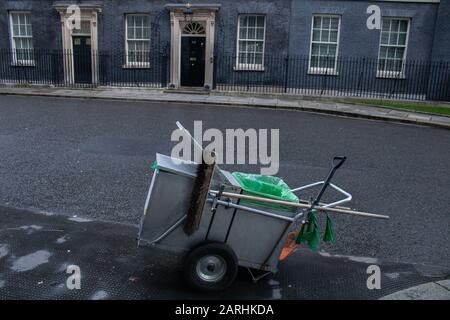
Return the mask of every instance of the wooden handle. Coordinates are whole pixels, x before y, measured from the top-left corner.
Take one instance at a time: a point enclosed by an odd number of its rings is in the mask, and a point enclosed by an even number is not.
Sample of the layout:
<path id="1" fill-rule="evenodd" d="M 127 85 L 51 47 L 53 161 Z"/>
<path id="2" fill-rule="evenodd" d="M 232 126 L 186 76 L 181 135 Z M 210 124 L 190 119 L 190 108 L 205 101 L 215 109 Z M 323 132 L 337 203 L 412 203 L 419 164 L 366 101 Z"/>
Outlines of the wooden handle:
<path id="1" fill-rule="evenodd" d="M 310 208 L 310 205 L 301 203 L 297 203 L 279 200 L 259 197 L 247 195 L 231 193 L 229 192 L 223 192 L 222 196 L 226 197 L 243 199 L 263 202 L 275 204 L 284 205 L 300 208 L 304 208 L 305 209 Z M 330 208 L 319 206 L 314 207 L 314 209 L 320 211 L 324 211 L 336 213 L 347 214 L 365 217 L 372 218 L 385 219 L 389 219 L 389 216 L 371 213 L 364 212 L 353 210 L 349 210 L 341 208 Z M 218 191 L 210 190 L 210 193 L 214 194 L 218 194 Z"/>

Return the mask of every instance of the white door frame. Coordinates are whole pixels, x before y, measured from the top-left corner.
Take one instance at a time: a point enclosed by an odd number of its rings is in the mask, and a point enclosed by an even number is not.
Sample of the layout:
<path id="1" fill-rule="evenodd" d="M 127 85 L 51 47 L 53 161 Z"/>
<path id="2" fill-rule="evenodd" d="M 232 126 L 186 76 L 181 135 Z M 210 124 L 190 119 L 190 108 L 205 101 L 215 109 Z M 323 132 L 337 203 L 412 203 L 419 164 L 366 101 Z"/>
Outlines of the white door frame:
<path id="1" fill-rule="evenodd" d="M 170 12 L 171 34 L 170 67 L 170 81 L 169 88 L 173 88 L 175 89 L 180 87 L 181 71 L 181 47 L 182 27 L 184 23 L 193 21 L 200 22 L 205 28 L 205 68 L 204 87 L 212 90 L 213 82 L 214 45 L 215 17 L 215 13 L 220 7 L 220 5 L 191 5 L 188 7 L 183 4 L 170 4 L 165 6 Z M 186 10 L 190 10 L 189 14 L 186 14 Z"/>
<path id="2" fill-rule="evenodd" d="M 73 34 L 72 29 L 68 27 L 70 19 L 72 19 L 73 12 L 68 9 L 68 5 L 59 5 L 54 8 L 59 12 L 62 32 L 62 40 L 64 72 L 64 79 L 66 83 L 73 84 L 74 82 L 74 73 L 73 56 L 70 54 L 73 53 L 73 47 L 72 36 L 77 34 Z M 81 21 L 90 21 L 91 53 L 92 77 L 92 84 L 94 85 L 98 84 L 99 75 L 98 74 L 98 27 L 98 13 L 101 12 L 101 7 L 94 5 L 80 5 L 80 15 Z"/>

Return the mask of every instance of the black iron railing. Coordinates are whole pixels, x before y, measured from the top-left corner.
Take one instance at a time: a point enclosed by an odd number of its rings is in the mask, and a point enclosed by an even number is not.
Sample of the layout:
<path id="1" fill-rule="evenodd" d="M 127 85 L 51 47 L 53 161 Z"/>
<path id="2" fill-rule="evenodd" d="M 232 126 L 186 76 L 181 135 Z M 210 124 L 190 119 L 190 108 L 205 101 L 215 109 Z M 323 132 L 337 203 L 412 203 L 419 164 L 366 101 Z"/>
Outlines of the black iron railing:
<path id="1" fill-rule="evenodd" d="M 50 85 L 62 87 L 93 87 L 98 86 L 143 87 L 166 87 L 168 79 L 168 58 L 165 53 L 148 51 L 127 54 L 123 51 L 82 53 L 69 50 L 33 50 L 28 56 L 32 59 L 22 60 L 12 50 L 0 50 L 0 83 L 25 84 L 35 84 Z"/>
<path id="2" fill-rule="evenodd" d="M 264 93 L 279 93 L 309 96 L 319 96 L 378 98 L 418 100 L 450 100 L 450 62 L 409 60 L 394 62 L 362 57 L 342 57 L 336 58 L 324 57 L 310 61 L 309 56 L 297 56 L 265 55 L 263 64 L 255 65 L 240 64 L 236 56 L 232 55 L 216 56 L 215 63 L 215 89 L 219 90 Z"/>
<path id="3" fill-rule="evenodd" d="M 450 61 L 434 61 L 412 60 L 399 61 L 389 60 L 381 61 L 377 59 L 361 57 L 316 57 L 311 60 L 309 56 L 291 55 L 265 55 L 259 64 L 247 64 L 243 62 L 258 60 L 250 57 L 239 57 L 229 54 L 222 54 L 214 56 L 214 89 L 227 91 L 265 93 L 277 93 L 308 96 L 324 96 L 424 100 L 443 100 L 450 101 Z M 25 54 L 0 49 L 0 83 L 27 84 L 39 84 L 66 87 L 84 87 L 107 86 L 132 87 L 167 87 L 169 80 L 169 57 L 166 50 L 152 48 L 148 51 L 127 54 L 123 51 L 102 51 L 90 53 L 56 50 L 34 50 Z"/>

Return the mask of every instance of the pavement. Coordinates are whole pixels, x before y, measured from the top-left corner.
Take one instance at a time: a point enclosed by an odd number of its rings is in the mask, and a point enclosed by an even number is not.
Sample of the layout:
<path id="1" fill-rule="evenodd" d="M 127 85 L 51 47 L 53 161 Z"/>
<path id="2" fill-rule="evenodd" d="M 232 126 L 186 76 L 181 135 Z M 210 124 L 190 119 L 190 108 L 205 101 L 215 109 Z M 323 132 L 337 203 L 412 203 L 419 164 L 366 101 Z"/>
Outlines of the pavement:
<path id="1" fill-rule="evenodd" d="M 137 248 L 136 241 L 137 229 L 135 225 L 92 220 L 75 216 L 52 215 L 34 211 L 0 207 L 0 299 L 89 299 L 93 300 L 114 299 L 328 299 L 402 299 L 401 293 L 411 287 L 426 286 L 429 282 L 447 284 L 447 289 L 442 289 L 437 296 L 434 290 L 415 291 L 415 299 L 450 299 L 450 292 L 447 280 L 450 276 L 450 268 L 441 268 L 423 265 L 384 262 L 369 258 L 349 256 L 334 256 L 322 251 L 315 253 L 307 249 L 300 249 L 280 264 L 280 272 L 253 284 L 246 270 L 240 270 L 236 282 L 227 290 L 221 293 L 205 294 L 193 291 L 186 287 L 180 275 L 181 257 L 162 251 L 146 248 Z M 369 289 L 367 285 L 368 277 L 367 268 L 374 263 L 380 267 L 380 288 Z M 67 285 L 73 272 L 73 266 L 78 266 L 80 273 L 79 289 Z"/>
<path id="2" fill-rule="evenodd" d="M 264 97 L 250 94 L 240 95 L 231 95 L 225 92 L 214 92 L 208 95 L 191 92 L 172 93 L 158 89 L 138 88 L 120 88 L 102 87 L 90 89 L 75 89 L 40 87 L 28 87 L 2 86 L 0 90 L 0 94 L 13 95 L 26 95 L 74 98 L 107 99 L 116 99 L 132 101 L 142 101 L 202 104 L 218 104 L 224 106 L 241 106 L 271 108 L 295 110 L 329 114 L 343 116 L 416 124 L 450 129 L 450 117 L 429 114 L 416 112 L 372 106 L 365 106 L 353 104 L 337 103 L 326 101 L 308 100 L 293 96 L 286 95 Z"/>
<path id="3" fill-rule="evenodd" d="M 450 300 L 450 279 L 445 279 L 447 280 L 436 281 L 423 284 L 398 291 L 380 298 L 380 300 Z"/>

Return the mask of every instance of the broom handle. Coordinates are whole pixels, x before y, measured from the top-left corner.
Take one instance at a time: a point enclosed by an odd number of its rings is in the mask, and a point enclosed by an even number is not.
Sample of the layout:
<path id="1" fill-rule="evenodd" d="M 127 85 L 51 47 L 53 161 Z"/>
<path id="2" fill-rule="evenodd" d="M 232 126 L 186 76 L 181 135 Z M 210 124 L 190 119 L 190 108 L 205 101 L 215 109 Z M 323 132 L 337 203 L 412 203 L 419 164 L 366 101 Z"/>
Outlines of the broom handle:
<path id="1" fill-rule="evenodd" d="M 333 208 L 335 208 L 347 210 L 352 210 L 352 208 L 343 206 L 340 206 L 336 205 L 338 206 L 333 206 Z M 299 203 L 311 205 L 311 203 L 309 201 L 305 200 L 299 199 Z M 320 202 L 319 201 L 318 206 L 323 206 L 327 204 L 321 202 Z"/>
<path id="2" fill-rule="evenodd" d="M 275 204 L 284 205 L 300 208 L 308 209 L 312 207 L 308 204 L 296 203 L 279 200 L 264 198 L 253 196 L 248 195 L 238 194 L 227 192 L 222 192 L 222 196 L 226 197 L 243 199 L 263 202 Z M 383 219 L 389 219 L 389 216 L 358 211 L 354 210 L 348 210 L 340 208 L 333 208 L 317 206 L 313 208 L 319 211 L 326 211 L 336 213 L 347 214 L 359 216 L 363 217 Z M 210 189 L 210 193 L 216 195 L 219 191 L 211 190 Z"/>
<path id="3" fill-rule="evenodd" d="M 190 133 L 187 129 L 185 129 L 179 121 L 176 121 L 176 124 L 178 128 L 188 134 L 190 138 L 194 143 L 194 145 L 198 147 L 199 149 L 203 151 L 203 147 L 200 144 Z"/>

